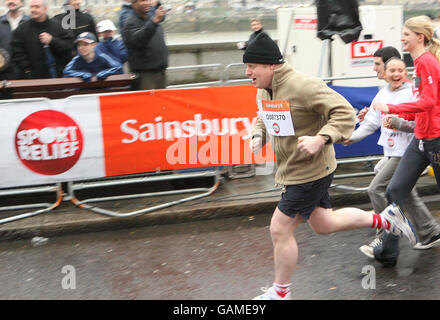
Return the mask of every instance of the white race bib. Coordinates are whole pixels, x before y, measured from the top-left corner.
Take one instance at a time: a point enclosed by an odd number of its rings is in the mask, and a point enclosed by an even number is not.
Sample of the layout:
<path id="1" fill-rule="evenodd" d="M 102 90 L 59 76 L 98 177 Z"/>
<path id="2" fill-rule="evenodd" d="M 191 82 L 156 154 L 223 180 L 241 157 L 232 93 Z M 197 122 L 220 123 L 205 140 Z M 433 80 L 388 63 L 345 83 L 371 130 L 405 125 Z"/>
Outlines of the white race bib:
<path id="1" fill-rule="evenodd" d="M 295 135 L 293 123 L 290 111 L 290 105 L 289 101 L 285 100 L 258 100 L 259 114 L 265 125 L 266 129 L 270 135 L 279 136 L 291 136 Z"/>
<path id="2" fill-rule="evenodd" d="M 407 147 L 408 143 L 407 138 L 406 139 L 407 134 L 397 130 L 393 130 L 385 128 L 382 128 L 382 132 L 378 142 L 379 145 L 385 146 L 389 148 L 397 151 L 398 150 L 405 150 Z"/>

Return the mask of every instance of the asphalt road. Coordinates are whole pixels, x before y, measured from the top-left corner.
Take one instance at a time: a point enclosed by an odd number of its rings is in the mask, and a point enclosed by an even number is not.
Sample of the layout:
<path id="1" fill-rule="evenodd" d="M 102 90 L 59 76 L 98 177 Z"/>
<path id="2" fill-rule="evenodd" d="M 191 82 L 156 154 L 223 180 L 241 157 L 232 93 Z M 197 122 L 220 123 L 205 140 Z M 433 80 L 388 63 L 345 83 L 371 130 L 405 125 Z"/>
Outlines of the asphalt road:
<path id="1" fill-rule="evenodd" d="M 80 234 L 50 238 L 45 244 L 36 246 L 29 240 L 0 242 L 0 299 L 104 299 L 231 300 L 246 300 L 260 294 L 260 287 L 270 285 L 273 279 L 272 248 L 269 232 L 270 215 L 257 215 L 170 225 L 153 226 L 126 230 Z M 406 240 L 401 241 L 401 255 L 396 268 L 387 269 L 362 254 L 358 248 L 372 239 L 374 231 L 370 229 L 351 231 L 325 236 L 315 235 L 307 224 L 303 223 L 297 229 L 296 236 L 299 247 L 299 262 L 292 279 L 293 299 L 440 299 L 440 248 L 423 251 L 411 250 Z M 439 210 L 440 196 L 430 196 L 428 203 L 436 218 L 440 221 Z"/>

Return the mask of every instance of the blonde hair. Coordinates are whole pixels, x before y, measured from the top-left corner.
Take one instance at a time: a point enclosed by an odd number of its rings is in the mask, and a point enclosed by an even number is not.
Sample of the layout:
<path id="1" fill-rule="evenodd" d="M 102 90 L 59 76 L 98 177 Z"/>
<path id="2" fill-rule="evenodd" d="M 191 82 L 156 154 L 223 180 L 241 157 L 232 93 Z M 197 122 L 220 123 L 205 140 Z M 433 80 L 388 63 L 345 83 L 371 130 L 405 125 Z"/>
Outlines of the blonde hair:
<path id="1" fill-rule="evenodd" d="M 407 19 L 404 26 L 408 29 L 417 34 L 420 34 L 424 36 L 424 44 L 428 51 L 432 53 L 437 59 L 440 63 L 440 40 L 434 37 L 434 25 L 429 17 L 425 16 L 418 16 Z"/>

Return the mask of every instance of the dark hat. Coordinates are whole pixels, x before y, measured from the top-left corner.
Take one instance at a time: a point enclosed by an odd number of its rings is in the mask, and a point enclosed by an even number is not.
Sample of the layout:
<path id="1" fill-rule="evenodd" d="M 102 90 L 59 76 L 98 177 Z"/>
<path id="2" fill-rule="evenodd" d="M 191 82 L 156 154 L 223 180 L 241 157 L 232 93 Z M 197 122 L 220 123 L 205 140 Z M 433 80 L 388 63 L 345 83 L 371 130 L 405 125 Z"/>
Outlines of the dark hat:
<path id="1" fill-rule="evenodd" d="M 249 42 L 243 56 L 243 63 L 248 63 L 271 64 L 280 64 L 284 63 L 283 57 L 279 49 L 277 44 L 269 37 L 267 33 L 263 32 Z"/>
<path id="2" fill-rule="evenodd" d="M 76 37 L 75 43 L 79 43 L 77 42 L 82 41 L 89 43 L 93 43 L 97 42 L 97 38 L 96 37 L 93 33 L 89 32 L 84 32 L 80 34 Z"/>

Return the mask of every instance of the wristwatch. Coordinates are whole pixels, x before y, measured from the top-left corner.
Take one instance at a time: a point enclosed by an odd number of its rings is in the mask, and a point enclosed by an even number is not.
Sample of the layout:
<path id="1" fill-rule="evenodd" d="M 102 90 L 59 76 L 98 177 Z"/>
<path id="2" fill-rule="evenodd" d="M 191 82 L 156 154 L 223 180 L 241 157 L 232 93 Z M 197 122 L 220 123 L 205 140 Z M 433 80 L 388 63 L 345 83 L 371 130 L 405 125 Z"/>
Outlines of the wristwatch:
<path id="1" fill-rule="evenodd" d="M 328 143 L 330 140 L 330 136 L 323 134 L 320 136 L 324 137 L 325 141 L 325 143 Z"/>

